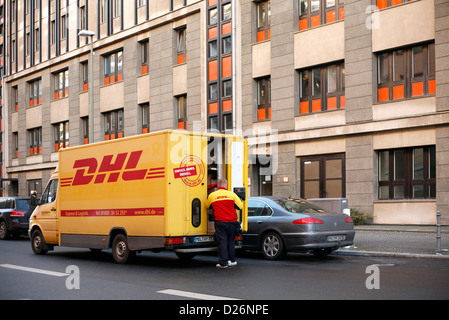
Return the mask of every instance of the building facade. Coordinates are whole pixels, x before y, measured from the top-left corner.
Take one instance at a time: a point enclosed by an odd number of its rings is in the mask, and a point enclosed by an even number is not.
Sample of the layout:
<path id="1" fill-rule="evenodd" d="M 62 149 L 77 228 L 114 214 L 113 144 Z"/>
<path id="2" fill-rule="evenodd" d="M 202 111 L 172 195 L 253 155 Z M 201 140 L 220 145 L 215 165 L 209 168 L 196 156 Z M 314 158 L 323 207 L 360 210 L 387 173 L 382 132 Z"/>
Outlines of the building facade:
<path id="1" fill-rule="evenodd" d="M 449 223 L 449 4 L 446 0 L 279 0 L 264 1 L 236 0 L 100 0 L 96 1 L 78 0 L 5 0 L 3 4 L 4 26 L 4 56 L 2 145 L 3 155 L 2 190 L 5 195 L 28 195 L 31 190 L 41 191 L 57 164 L 58 149 L 166 129 L 179 129 L 243 133 L 250 141 L 250 195 L 275 195 L 320 198 L 347 197 L 350 206 L 373 215 L 375 223 L 398 224 L 435 224 L 437 210 L 441 211 L 444 225 Z M 90 40 L 77 34 L 84 29 L 94 31 L 93 82 L 94 113 L 89 112 Z M 93 138 L 89 136 L 89 119 L 92 115 L 94 124 Z"/>

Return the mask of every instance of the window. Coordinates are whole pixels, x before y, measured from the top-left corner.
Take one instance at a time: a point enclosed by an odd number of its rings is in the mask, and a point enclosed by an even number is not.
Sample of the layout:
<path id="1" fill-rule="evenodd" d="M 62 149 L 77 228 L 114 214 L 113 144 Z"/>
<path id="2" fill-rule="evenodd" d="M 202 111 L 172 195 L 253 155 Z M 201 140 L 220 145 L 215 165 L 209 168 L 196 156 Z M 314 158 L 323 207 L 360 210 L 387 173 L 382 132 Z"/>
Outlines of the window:
<path id="1" fill-rule="evenodd" d="M 149 41 L 145 41 L 140 43 L 141 49 L 141 74 L 143 75 L 148 74 L 149 69 L 148 66 L 148 59 L 149 45 Z"/>
<path id="2" fill-rule="evenodd" d="M 257 105 L 258 109 L 257 118 L 259 120 L 271 119 L 271 81 L 269 77 L 257 80 Z"/>
<path id="3" fill-rule="evenodd" d="M 82 70 L 82 84 L 83 90 L 84 92 L 88 91 L 89 87 L 88 86 L 89 70 L 89 66 L 87 61 L 82 63 L 81 62 Z"/>
<path id="4" fill-rule="evenodd" d="M 299 30 L 307 30 L 305 29 L 316 27 L 320 25 L 329 23 L 344 19 L 344 0 L 299 0 L 298 6 L 299 10 Z"/>
<path id="5" fill-rule="evenodd" d="M 34 52 L 39 52 L 40 48 L 40 29 L 38 28 L 35 29 L 34 44 Z"/>
<path id="6" fill-rule="evenodd" d="M 45 204 L 54 202 L 56 199 L 58 184 L 58 179 L 52 179 L 48 184 L 42 196 L 41 200 L 41 204 Z"/>
<path id="7" fill-rule="evenodd" d="M 150 116 L 149 103 L 146 103 L 141 105 L 142 123 L 142 133 L 144 134 L 150 132 Z"/>
<path id="8" fill-rule="evenodd" d="M 42 129 L 41 127 L 33 129 L 29 130 L 28 131 L 28 137 L 29 141 L 30 151 L 29 155 L 34 155 L 43 153 L 42 152 Z"/>
<path id="9" fill-rule="evenodd" d="M 11 88 L 12 92 L 13 104 L 13 109 L 14 111 L 18 111 L 18 88 L 19 87 L 15 86 Z"/>
<path id="10" fill-rule="evenodd" d="M 344 154 L 337 154 L 333 155 L 310 157 L 305 157 L 300 159 L 301 173 L 301 198 L 307 199 L 316 198 L 336 198 L 345 197 L 345 158 Z"/>
<path id="11" fill-rule="evenodd" d="M 414 0 L 377 0 L 377 5 L 378 9 L 382 9 L 387 7 L 394 6 L 399 4 L 408 2 Z"/>
<path id="12" fill-rule="evenodd" d="M 264 202 L 259 200 L 249 199 L 248 204 L 248 217 L 268 217 L 272 215 L 272 209 Z"/>
<path id="13" fill-rule="evenodd" d="M 69 147 L 69 122 L 67 121 L 68 122 L 64 122 L 57 124 L 53 125 L 54 131 L 54 138 L 55 144 L 54 151 L 58 151 L 60 149 L 64 148 Z"/>
<path id="14" fill-rule="evenodd" d="M 138 7 L 145 6 L 147 1 L 148 0 L 138 0 Z"/>
<path id="15" fill-rule="evenodd" d="M 86 14 L 85 6 L 81 6 L 79 9 L 79 18 L 80 30 L 84 30 L 87 29 Z"/>
<path id="16" fill-rule="evenodd" d="M 112 84 L 116 82 L 122 81 L 123 71 L 123 53 L 124 52 L 121 51 L 105 56 L 104 61 L 104 73 L 105 71 L 104 84 L 107 85 Z"/>
<path id="17" fill-rule="evenodd" d="M 56 25 L 55 20 L 52 20 L 51 23 L 51 45 L 54 45 L 56 42 Z"/>
<path id="18" fill-rule="evenodd" d="M 107 0 L 100 0 L 100 23 L 104 23 L 107 22 L 107 4 Z"/>
<path id="19" fill-rule="evenodd" d="M 124 124 L 123 109 L 122 109 L 114 111 L 105 113 L 104 114 L 104 123 L 105 137 L 105 141 L 116 139 L 124 137 Z"/>
<path id="20" fill-rule="evenodd" d="M 345 83 L 344 76 L 345 74 L 344 63 L 339 63 L 320 67 L 319 66 L 311 69 L 302 70 L 299 72 L 300 92 L 300 114 L 304 114 L 322 111 L 327 111 L 345 108 Z"/>
<path id="21" fill-rule="evenodd" d="M 112 6 L 113 14 L 113 18 L 116 18 L 121 16 L 121 0 L 112 0 Z"/>
<path id="22" fill-rule="evenodd" d="M 14 151 L 13 159 L 14 158 L 18 158 L 19 154 L 18 153 L 19 149 L 19 145 L 18 132 L 14 132 L 12 133 L 13 137 Z"/>
<path id="23" fill-rule="evenodd" d="M 436 198 L 436 153 L 435 146 L 426 146 L 420 147 L 386 150 L 378 152 L 378 177 L 379 181 L 378 194 L 379 199 L 419 199 Z"/>
<path id="24" fill-rule="evenodd" d="M 16 42 L 17 41 L 13 40 L 11 42 L 11 62 L 16 62 L 17 53 Z"/>
<path id="25" fill-rule="evenodd" d="M 60 38 L 61 40 L 65 40 L 67 37 L 67 30 L 66 19 L 66 15 L 64 15 L 60 17 Z"/>
<path id="26" fill-rule="evenodd" d="M 30 51 L 31 43 L 30 33 L 28 33 L 30 32 L 26 33 L 25 42 L 25 55 L 28 56 L 30 55 Z"/>
<path id="27" fill-rule="evenodd" d="M 378 68 L 378 93 L 377 98 L 379 102 L 398 100 L 435 94 L 436 90 L 435 73 L 435 45 L 431 43 L 379 53 L 377 56 Z"/>
<path id="28" fill-rule="evenodd" d="M 186 99 L 187 99 L 186 95 L 182 95 L 176 98 L 177 111 L 178 127 L 178 129 L 185 130 L 187 130 L 187 112 Z"/>
<path id="29" fill-rule="evenodd" d="M 271 12 L 270 1 L 265 1 L 257 3 L 257 42 L 268 40 L 271 38 L 271 28 L 270 30 L 271 22 Z"/>
<path id="30" fill-rule="evenodd" d="M 30 93 L 29 100 L 29 106 L 31 107 L 36 106 L 42 104 L 42 81 L 43 80 L 40 79 L 29 82 Z"/>
<path id="31" fill-rule="evenodd" d="M 83 144 L 88 144 L 89 142 L 89 117 L 83 117 L 81 118 L 82 126 L 82 130 Z"/>
<path id="32" fill-rule="evenodd" d="M 181 64 L 187 62 L 186 53 L 186 27 L 179 29 L 176 31 L 177 39 L 177 64 Z"/>
<path id="33" fill-rule="evenodd" d="M 54 83 L 54 99 L 57 100 L 68 96 L 69 92 L 69 72 L 70 71 L 66 70 L 60 72 L 53 75 Z"/>

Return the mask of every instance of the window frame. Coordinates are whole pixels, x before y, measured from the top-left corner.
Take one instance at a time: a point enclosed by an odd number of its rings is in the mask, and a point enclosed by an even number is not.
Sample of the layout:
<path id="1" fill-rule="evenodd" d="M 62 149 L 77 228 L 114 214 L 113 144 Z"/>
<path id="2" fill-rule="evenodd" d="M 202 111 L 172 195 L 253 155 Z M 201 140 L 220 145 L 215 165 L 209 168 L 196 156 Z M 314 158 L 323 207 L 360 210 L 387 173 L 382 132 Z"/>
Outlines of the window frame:
<path id="1" fill-rule="evenodd" d="M 55 143 L 54 147 L 54 151 L 58 151 L 61 149 L 70 147 L 69 146 L 69 133 L 70 135 L 69 126 L 69 121 L 65 121 L 65 122 L 58 123 L 53 125 L 54 143 Z"/>
<path id="2" fill-rule="evenodd" d="M 176 64 L 178 65 L 183 64 L 187 62 L 186 47 L 186 26 L 184 26 L 177 29 L 176 30 Z"/>
<path id="3" fill-rule="evenodd" d="M 104 56 L 104 85 L 108 85 L 123 81 L 123 54 L 123 50 L 119 50 L 112 53 L 108 54 Z M 120 63 L 121 60 L 121 65 Z"/>
<path id="4" fill-rule="evenodd" d="M 54 86 L 54 99 L 55 101 L 69 96 L 69 71 L 70 70 L 66 69 L 64 70 L 63 70 L 53 74 Z"/>
<path id="5" fill-rule="evenodd" d="M 27 130 L 29 142 L 29 154 L 30 156 L 35 155 L 42 154 L 42 127 L 36 127 L 38 128 L 29 129 Z"/>
<path id="6" fill-rule="evenodd" d="M 182 130 L 186 130 L 188 129 L 187 116 L 187 95 L 184 94 L 176 97 L 176 111 L 177 125 L 177 129 Z"/>
<path id="7" fill-rule="evenodd" d="M 30 96 L 29 97 L 29 107 L 33 107 L 42 104 L 42 79 L 40 78 L 32 81 L 28 82 L 30 90 L 29 91 Z"/>
<path id="8" fill-rule="evenodd" d="M 399 101 L 436 95 L 435 60 L 435 43 L 429 42 L 381 52 L 377 53 L 377 90 L 376 99 L 378 103 L 382 103 L 394 101 Z M 422 57 L 421 61 L 422 75 L 416 78 L 414 72 L 415 60 L 414 50 L 422 46 Z M 404 79 L 396 79 L 395 76 L 397 72 L 396 67 L 397 63 L 395 58 L 399 51 L 404 51 L 403 64 Z M 381 62 L 388 55 L 388 65 Z M 384 80 L 384 75 L 388 75 L 388 79 Z"/>
<path id="9" fill-rule="evenodd" d="M 119 109 L 103 113 L 104 123 L 104 131 L 105 141 L 123 138 L 124 136 L 124 109 Z"/>
<path id="10" fill-rule="evenodd" d="M 319 0 L 319 9 L 312 11 L 312 0 L 298 0 L 298 9 L 299 31 L 301 31 L 342 20 L 344 20 L 344 0 L 333 0 L 335 1 L 334 5 L 327 6 L 329 0 Z M 302 2 L 307 4 L 306 10 L 303 10 Z"/>
<path id="11" fill-rule="evenodd" d="M 271 5 L 270 0 L 266 0 L 264 1 L 260 1 L 256 3 L 256 22 L 257 38 L 257 42 L 261 42 L 263 41 L 270 40 L 271 38 Z M 264 15 L 263 20 L 263 25 L 261 25 L 260 12 L 263 8 Z"/>
<path id="12" fill-rule="evenodd" d="M 315 67 L 298 70 L 299 78 L 299 115 L 345 109 L 345 65 L 343 61 L 323 65 L 315 66 Z M 332 66 L 336 68 L 336 86 L 335 91 L 329 93 L 329 70 Z M 307 86 L 304 85 L 307 81 Z"/>
<path id="13" fill-rule="evenodd" d="M 257 121 L 267 120 L 271 120 L 271 77 L 266 77 L 260 78 L 256 80 L 257 84 Z M 267 93 L 264 96 L 263 92 Z"/>
<path id="14" fill-rule="evenodd" d="M 378 200 L 399 200 L 422 199 L 436 199 L 436 173 L 432 173 L 432 166 L 436 171 L 436 149 L 433 144 L 428 146 L 421 146 L 381 150 L 378 151 L 378 190 L 377 194 Z M 423 176 L 421 179 L 415 179 L 414 174 L 416 171 L 414 167 L 414 152 L 419 149 L 423 149 L 423 162 L 422 166 Z M 414 196 L 414 186 L 423 185 L 423 197 Z M 388 155 L 388 166 L 386 174 L 383 174 L 384 166 L 382 154 Z M 402 165 L 403 178 L 396 176 L 398 163 Z M 403 152 L 403 160 L 396 156 L 396 152 Z M 388 191 L 388 197 L 382 196 L 382 188 Z M 396 195 L 396 190 L 400 191 L 402 187 L 403 196 Z M 388 180 L 383 179 L 384 175 L 388 175 Z M 431 186 L 434 186 L 434 191 L 431 191 Z"/>

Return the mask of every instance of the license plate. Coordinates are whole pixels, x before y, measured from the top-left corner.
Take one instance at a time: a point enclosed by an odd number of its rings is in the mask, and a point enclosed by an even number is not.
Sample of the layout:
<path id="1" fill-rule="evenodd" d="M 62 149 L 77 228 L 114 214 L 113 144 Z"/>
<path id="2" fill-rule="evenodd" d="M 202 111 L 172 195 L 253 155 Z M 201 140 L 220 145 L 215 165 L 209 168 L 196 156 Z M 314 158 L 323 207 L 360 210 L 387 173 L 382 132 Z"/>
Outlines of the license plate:
<path id="1" fill-rule="evenodd" d="M 327 241 L 341 241 L 345 240 L 345 235 L 329 235 L 331 236 L 327 236 Z"/>
<path id="2" fill-rule="evenodd" d="M 214 236 L 198 236 L 194 238 L 194 242 L 213 242 L 214 240 Z"/>

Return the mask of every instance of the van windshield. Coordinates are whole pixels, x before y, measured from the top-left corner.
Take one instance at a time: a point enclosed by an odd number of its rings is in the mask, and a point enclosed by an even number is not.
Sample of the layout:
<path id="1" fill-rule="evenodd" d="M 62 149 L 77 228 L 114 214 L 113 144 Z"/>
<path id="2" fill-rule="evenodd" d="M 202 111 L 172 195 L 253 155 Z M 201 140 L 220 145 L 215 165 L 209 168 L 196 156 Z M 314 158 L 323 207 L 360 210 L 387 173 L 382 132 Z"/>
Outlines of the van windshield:
<path id="1" fill-rule="evenodd" d="M 274 200 L 274 201 L 286 210 L 293 213 L 314 213 L 318 212 L 322 213 L 327 211 L 311 203 L 301 199 L 276 199 L 278 200 Z"/>

